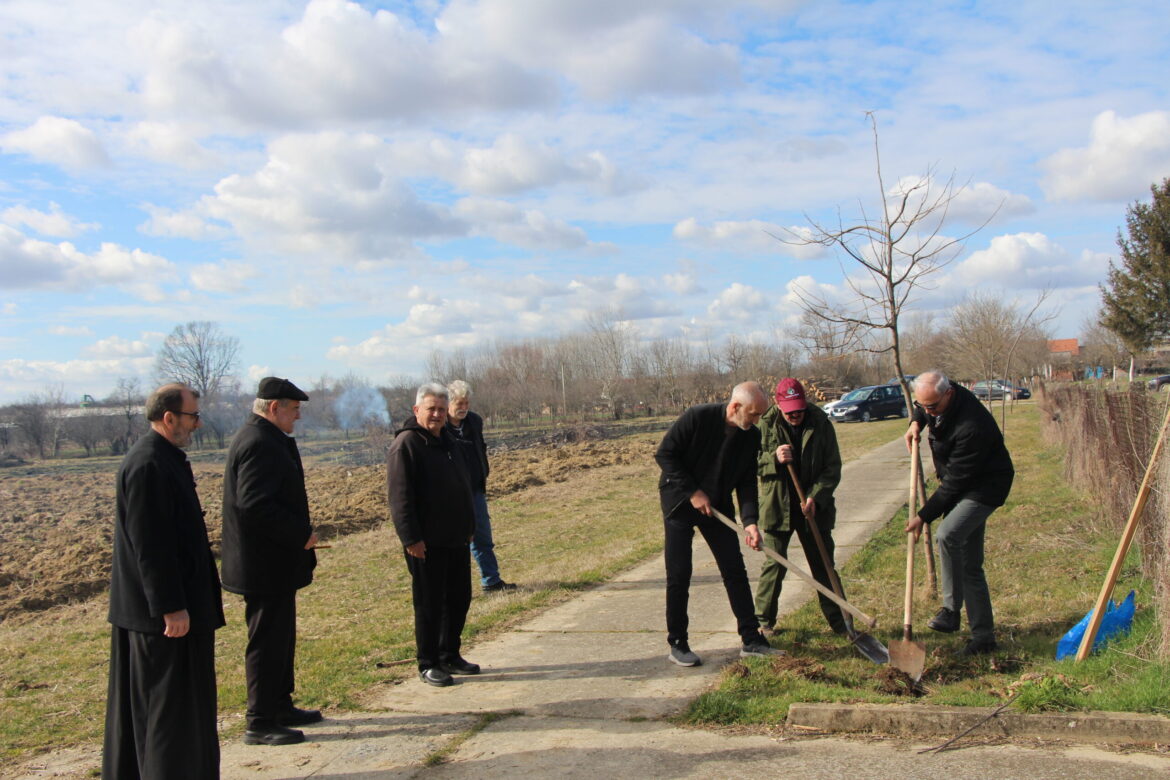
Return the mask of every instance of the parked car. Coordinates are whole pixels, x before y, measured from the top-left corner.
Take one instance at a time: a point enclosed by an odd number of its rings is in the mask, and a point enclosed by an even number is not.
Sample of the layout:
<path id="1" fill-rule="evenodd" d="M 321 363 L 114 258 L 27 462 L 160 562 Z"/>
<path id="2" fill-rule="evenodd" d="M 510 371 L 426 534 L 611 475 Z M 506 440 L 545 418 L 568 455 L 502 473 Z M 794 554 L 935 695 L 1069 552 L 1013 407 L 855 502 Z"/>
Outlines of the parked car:
<path id="1" fill-rule="evenodd" d="M 1158 391 L 1165 387 L 1170 387 L 1170 374 L 1162 375 L 1149 380 L 1148 385 L 1150 390 Z"/>
<path id="2" fill-rule="evenodd" d="M 830 412 L 831 418 L 836 422 L 855 420 L 866 422 L 890 416 L 907 417 L 907 411 L 900 385 L 885 385 L 858 388 L 844 395 Z"/>
<path id="3" fill-rule="evenodd" d="M 973 394 L 982 400 L 997 400 L 1002 399 L 1006 396 L 1012 399 L 1027 399 L 1031 397 L 1031 392 L 1027 388 L 1016 386 L 1002 380 L 978 381 L 971 388 Z"/>

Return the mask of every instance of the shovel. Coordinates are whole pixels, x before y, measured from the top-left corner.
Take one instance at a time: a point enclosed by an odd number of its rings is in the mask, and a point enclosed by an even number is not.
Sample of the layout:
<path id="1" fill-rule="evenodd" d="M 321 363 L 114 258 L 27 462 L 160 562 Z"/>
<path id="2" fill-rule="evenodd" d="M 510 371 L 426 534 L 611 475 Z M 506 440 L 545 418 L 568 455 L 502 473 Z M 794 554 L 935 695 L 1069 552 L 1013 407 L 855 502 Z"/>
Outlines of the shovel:
<path id="1" fill-rule="evenodd" d="M 923 541 L 927 567 L 928 587 L 928 594 L 932 600 L 937 598 L 938 594 L 937 585 L 937 578 L 932 537 L 930 525 L 926 524 L 923 529 Z M 926 502 L 926 487 L 923 469 L 919 465 L 918 488 L 918 507 Z"/>
<path id="2" fill-rule="evenodd" d="M 890 659 L 889 652 L 877 639 L 868 633 L 855 631 L 849 618 L 845 617 L 844 622 L 847 635 L 850 641 L 862 655 L 877 664 L 887 664 Z M 835 594 L 843 599 L 843 592 L 838 575 L 833 565 L 816 522 L 806 518 L 806 524 L 812 533 L 824 566 L 828 574 Z M 806 500 L 795 469 L 792 463 L 788 463 L 788 470 L 802 507 Z"/>
<path id="3" fill-rule="evenodd" d="M 876 619 L 869 616 L 818 582 L 809 574 L 794 565 L 786 558 L 770 548 L 764 547 L 763 552 L 773 558 L 791 572 L 801 578 L 844 610 L 855 616 L 872 629 L 876 626 Z M 718 510 L 712 507 L 712 512 L 714 516 L 738 534 L 741 527 Z"/>
<path id="4" fill-rule="evenodd" d="M 913 576 L 914 567 L 915 539 L 913 533 L 907 533 L 906 580 L 904 608 L 903 639 L 891 641 L 889 648 L 890 664 L 904 672 L 916 683 L 920 680 L 925 664 L 925 647 L 922 642 L 914 640 L 912 622 Z M 911 468 L 911 481 L 908 510 L 908 517 L 913 518 L 917 513 L 918 467 L 919 463 L 918 440 L 914 439 L 912 443 Z"/>

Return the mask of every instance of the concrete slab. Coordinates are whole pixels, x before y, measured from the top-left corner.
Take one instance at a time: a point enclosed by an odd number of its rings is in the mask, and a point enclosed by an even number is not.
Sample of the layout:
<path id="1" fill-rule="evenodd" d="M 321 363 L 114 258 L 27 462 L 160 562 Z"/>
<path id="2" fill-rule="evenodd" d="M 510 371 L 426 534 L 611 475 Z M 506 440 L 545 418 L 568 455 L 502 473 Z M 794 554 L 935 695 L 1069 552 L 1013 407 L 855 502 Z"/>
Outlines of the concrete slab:
<path id="1" fill-rule="evenodd" d="M 427 770 L 426 777 L 447 780 L 478 780 L 485 777 L 551 777 L 588 780 L 609 777 L 681 778 L 751 778 L 796 776 L 809 780 L 839 780 L 843 777 L 863 778 L 896 777 L 905 780 L 987 778 L 1030 778 L 1108 777 L 1112 780 L 1147 780 L 1154 773 L 1170 768 L 1170 759 L 1161 756 L 1111 754 L 1100 751 L 1022 748 L 1010 745 L 982 746 L 936 754 L 919 755 L 916 750 L 929 745 L 849 741 L 840 739 L 780 740 L 765 736 L 737 736 L 724 733 L 675 728 L 661 722 L 521 717 L 498 720 L 459 748 L 445 764 Z"/>

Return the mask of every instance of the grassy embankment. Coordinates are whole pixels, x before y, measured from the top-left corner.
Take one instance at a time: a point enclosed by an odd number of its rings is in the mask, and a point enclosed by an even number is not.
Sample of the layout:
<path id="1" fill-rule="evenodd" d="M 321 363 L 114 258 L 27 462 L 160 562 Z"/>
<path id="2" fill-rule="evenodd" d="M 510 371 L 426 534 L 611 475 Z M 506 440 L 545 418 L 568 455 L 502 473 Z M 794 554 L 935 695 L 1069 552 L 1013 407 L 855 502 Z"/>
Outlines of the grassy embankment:
<path id="1" fill-rule="evenodd" d="M 631 440 L 645 448 L 646 457 L 633 464 L 584 470 L 566 482 L 535 487 L 492 500 L 493 526 L 504 576 L 524 586 L 516 594 L 474 598 L 466 633 L 473 637 L 504 629 L 514 620 L 601 581 L 661 550 L 661 524 L 655 487 L 658 472 L 651 456 L 661 433 L 635 435 Z M 360 709 L 363 693 L 413 673 L 411 663 L 394 664 L 412 657 L 413 645 L 409 582 L 393 530 L 387 527 L 334 540 L 334 548 L 321 551 L 316 580 L 299 598 L 298 684 L 304 706 Z M 95 742 L 101 738 L 109 646 L 105 597 L 57 609 L 0 625 L 0 766 L 31 752 Z M 242 729 L 244 624 L 241 598 L 225 593 L 228 625 L 216 634 L 220 710 L 228 733 Z M 893 420 L 840 427 L 844 457 L 851 458 L 896 436 L 904 423 Z M 56 463 L 62 470 L 101 468 L 95 459 Z M 103 459 L 112 479 L 118 459 Z"/>
<path id="2" fill-rule="evenodd" d="M 986 566 L 999 633 L 1000 651 L 991 656 L 961 660 L 952 655 L 965 643 L 965 634 L 947 635 L 932 632 L 924 626 L 939 604 L 927 598 L 922 557 L 916 566 L 915 637 L 926 644 L 925 697 L 915 700 L 883 681 L 882 669 L 859 656 L 846 642 L 830 634 L 814 601 L 779 622 L 784 631 L 772 642 L 807 663 L 752 661 L 728 667 L 718 688 L 696 699 L 686 717 L 691 723 L 774 724 L 783 721 L 792 702 L 905 702 L 913 700 L 942 705 L 997 705 L 1018 689 L 1021 693 L 1013 706 L 1026 710 L 1099 710 L 1170 714 L 1170 660 L 1153 658 L 1158 639 L 1149 583 L 1141 578 L 1136 550 L 1131 550 L 1114 593 L 1117 600 L 1136 589 L 1138 609 L 1132 634 L 1079 664 L 1054 661 L 1056 641 L 1092 607 L 1121 536 L 1118 524 L 1106 521 L 1063 479 L 1063 452 L 1041 441 L 1038 406 L 1026 403 L 1007 412 L 1008 443 L 1018 474 L 1010 498 L 990 519 L 986 539 Z M 866 611 L 900 615 L 904 581 L 906 512 L 905 508 L 846 565 L 841 575 L 852 601 Z M 900 625 L 886 625 L 874 633 L 884 644 L 901 637 Z"/>

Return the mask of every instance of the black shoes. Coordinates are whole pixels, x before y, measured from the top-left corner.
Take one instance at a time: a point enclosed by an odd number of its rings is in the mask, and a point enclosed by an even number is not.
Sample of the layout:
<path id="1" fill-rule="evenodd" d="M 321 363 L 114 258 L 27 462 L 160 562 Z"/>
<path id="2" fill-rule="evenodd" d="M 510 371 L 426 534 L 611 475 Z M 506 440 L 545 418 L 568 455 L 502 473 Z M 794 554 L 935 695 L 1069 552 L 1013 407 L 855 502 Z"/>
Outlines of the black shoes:
<path id="1" fill-rule="evenodd" d="M 304 742 L 304 735 L 302 731 L 274 723 L 256 724 L 245 731 L 243 739 L 245 744 L 254 745 L 268 745 L 272 746 L 297 744 Z"/>
<path id="2" fill-rule="evenodd" d="M 985 639 L 981 640 L 973 639 L 963 648 L 956 654 L 961 657 L 970 657 L 980 655 L 994 653 L 998 648 L 997 642 L 993 639 Z"/>
<path id="3" fill-rule="evenodd" d="M 506 582 L 501 579 L 497 582 L 483 587 L 484 593 L 495 592 L 515 591 L 518 587 L 516 584 Z"/>
<path id="4" fill-rule="evenodd" d="M 420 680 L 427 684 L 438 687 L 445 687 L 455 684 L 452 676 L 441 668 L 437 667 L 431 667 L 420 671 Z"/>
<path id="5" fill-rule="evenodd" d="M 927 626 L 934 631 L 945 633 L 953 633 L 958 631 L 960 627 L 960 617 L 958 613 L 946 607 L 942 607 L 934 617 L 927 622 Z"/>
<path id="6" fill-rule="evenodd" d="M 453 659 L 440 662 L 440 669 L 451 675 L 455 674 L 468 675 L 476 675 L 480 673 L 481 669 L 479 665 L 468 661 L 464 659 L 460 656 Z"/>
<path id="7" fill-rule="evenodd" d="M 322 721 L 323 719 L 322 713 L 318 710 L 310 709 L 301 709 L 294 706 L 288 710 L 274 718 L 278 724 L 285 726 L 293 726 L 306 725 Z"/>

